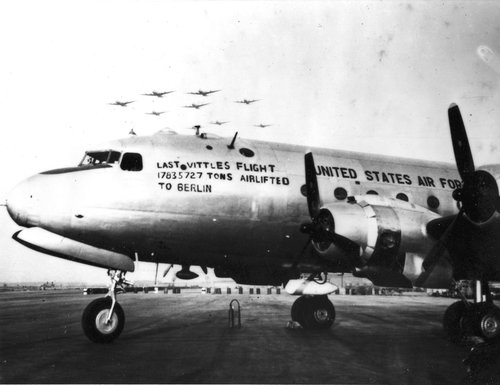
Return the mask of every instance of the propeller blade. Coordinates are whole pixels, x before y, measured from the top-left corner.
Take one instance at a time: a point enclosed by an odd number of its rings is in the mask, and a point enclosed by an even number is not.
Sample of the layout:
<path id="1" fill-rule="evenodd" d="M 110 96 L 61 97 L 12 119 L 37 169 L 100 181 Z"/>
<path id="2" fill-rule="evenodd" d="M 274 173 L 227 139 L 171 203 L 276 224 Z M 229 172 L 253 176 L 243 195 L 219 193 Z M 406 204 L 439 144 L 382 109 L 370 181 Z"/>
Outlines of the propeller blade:
<path id="1" fill-rule="evenodd" d="M 458 213 L 446 229 L 442 235 L 433 246 L 423 261 L 422 266 L 424 270 L 420 275 L 415 282 L 415 286 L 420 287 L 441 287 L 444 282 L 449 283 L 452 279 L 452 273 L 450 269 L 452 265 L 448 254 L 444 252 L 449 241 L 450 235 L 457 224 L 465 212 L 463 206 Z"/>
<path id="2" fill-rule="evenodd" d="M 456 163 L 460 175 L 465 184 L 473 174 L 475 169 L 473 158 L 467 135 L 460 111 L 458 106 L 454 103 L 449 106 L 448 113 L 449 121 L 452 140 Z"/>
<path id="3" fill-rule="evenodd" d="M 305 154 L 305 176 L 306 182 L 307 200 L 310 218 L 315 218 L 319 214 L 319 210 L 322 204 L 320 198 L 318 185 L 315 167 L 313 154 L 310 152 Z"/>
<path id="4" fill-rule="evenodd" d="M 464 212 L 463 206 L 458 213 L 439 239 L 438 239 L 424 259 L 422 265 L 425 270 L 429 270 L 433 265 L 437 263 L 440 258 L 444 255 L 444 251 L 448 242 L 450 234 L 456 225 L 459 219 L 463 216 Z"/>
<path id="5" fill-rule="evenodd" d="M 309 237 L 309 238 L 302 249 L 301 250 L 295 257 L 290 268 L 290 270 L 294 271 L 297 267 L 304 255 L 307 249 L 311 244 L 311 237 Z"/>
<path id="6" fill-rule="evenodd" d="M 359 258 L 360 256 L 360 246 L 355 242 L 341 235 L 335 233 L 332 237 L 332 240 L 335 245 L 341 249 L 351 258 Z"/>
<path id="7" fill-rule="evenodd" d="M 159 264 L 157 261 L 156 265 L 155 280 L 155 286 L 157 285 L 157 281 L 158 271 Z"/>
<path id="8" fill-rule="evenodd" d="M 163 274 L 163 277 L 165 277 L 171 269 L 173 266 L 172 264 L 169 264 L 167 268 L 165 270 Z"/>

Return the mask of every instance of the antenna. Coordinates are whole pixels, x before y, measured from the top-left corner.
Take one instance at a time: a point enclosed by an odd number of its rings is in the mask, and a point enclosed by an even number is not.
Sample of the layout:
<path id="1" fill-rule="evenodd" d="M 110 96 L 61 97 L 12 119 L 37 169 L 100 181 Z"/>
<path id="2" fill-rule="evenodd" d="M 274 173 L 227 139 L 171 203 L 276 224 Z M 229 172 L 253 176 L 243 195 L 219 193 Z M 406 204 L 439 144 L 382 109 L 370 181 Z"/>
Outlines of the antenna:
<path id="1" fill-rule="evenodd" d="M 230 145 L 226 146 L 229 148 L 227 149 L 234 149 L 234 144 L 238 134 L 238 132 L 236 132 L 232 140 Z"/>

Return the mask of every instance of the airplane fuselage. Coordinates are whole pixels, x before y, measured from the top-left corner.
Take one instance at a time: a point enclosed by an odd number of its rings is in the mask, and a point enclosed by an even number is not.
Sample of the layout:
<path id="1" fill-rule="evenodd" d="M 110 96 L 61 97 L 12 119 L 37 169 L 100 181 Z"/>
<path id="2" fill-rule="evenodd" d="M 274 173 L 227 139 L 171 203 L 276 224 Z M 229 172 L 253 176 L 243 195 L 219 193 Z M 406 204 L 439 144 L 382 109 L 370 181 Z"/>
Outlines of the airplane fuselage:
<path id="1" fill-rule="evenodd" d="M 456 213 L 458 209 L 451 196 L 453 190 L 462 185 L 454 165 L 267 142 L 237 139 L 233 150 L 228 148 L 229 138 L 178 135 L 167 131 L 147 137 L 132 137 L 109 143 L 93 152 L 113 150 L 122 158 L 111 162 L 50 171 L 35 175 L 19 185 L 9 198 L 9 213 L 18 224 L 29 227 L 39 227 L 64 237 L 108 250 L 112 250 L 143 261 L 189 264 L 220 268 L 220 273 L 229 275 L 239 267 L 258 266 L 263 274 L 252 274 L 253 280 L 240 277 L 240 281 L 265 282 L 268 271 L 273 276 L 290 264 L 308 241 L 309 236 L 300 231 L 301 224 L 310 221 L 304 187 L 304 155 L 308 150 L 314 153 L 319 187 L 324 204 L 339 208 L 339 218 L 336 222 L 337 230 L 347 236 L 360 229 L 354 236 L 361 247 L 361 262 L 368 260 L 376 247 L 377 237 L 388 228 L 391 232 L 407 234 L 398 241 L 398 254 L 402 264 L 411 264 L 412 274 L 417 275 L 422 258 L 434 242 L 426 233 L 424 224 L 432 219 Z M 328 258 L 324 260 L 308 254 L 302 261 L 302 270 L 350 271 L 353 266 Z M 378 218 L 372 223 L 369 215 Z M 420 259 L 409 261 L 405 256 Z M 279 273 L 277 281 L 283 278 Z"/>

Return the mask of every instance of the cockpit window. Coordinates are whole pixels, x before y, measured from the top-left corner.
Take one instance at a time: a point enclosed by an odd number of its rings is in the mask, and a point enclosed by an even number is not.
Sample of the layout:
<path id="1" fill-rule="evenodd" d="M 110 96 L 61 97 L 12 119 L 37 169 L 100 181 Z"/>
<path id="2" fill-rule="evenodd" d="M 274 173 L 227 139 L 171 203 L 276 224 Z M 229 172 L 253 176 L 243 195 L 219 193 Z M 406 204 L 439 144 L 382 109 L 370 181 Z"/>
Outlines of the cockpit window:
<path id="1" fill-rule="evenodd" d="M 122 170 L 129 171 L 141 171 L 143 167 L 142 157 L 140 154 L 136 153 L 125 153 L 122 158 L 120 166 Z"/>
<path id="2" fill-rule="evenodd" d="M 110 150 L 108 151 L 90 151 L 86 152 L 84 157 L 82 161 L 80 162 L 79 166 L 83 166 L 109 164 L 114 164 L 119 162 L 120 156 L 120 152 Z"/>

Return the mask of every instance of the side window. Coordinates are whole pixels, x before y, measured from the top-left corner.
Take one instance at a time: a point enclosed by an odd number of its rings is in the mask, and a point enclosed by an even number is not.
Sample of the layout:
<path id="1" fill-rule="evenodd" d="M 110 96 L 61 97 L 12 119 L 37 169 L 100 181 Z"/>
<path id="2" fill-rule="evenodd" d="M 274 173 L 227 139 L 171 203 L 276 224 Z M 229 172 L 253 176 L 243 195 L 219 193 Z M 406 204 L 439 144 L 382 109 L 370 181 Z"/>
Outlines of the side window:
<path id="1" fill-rule="evenodd" d="M 122 159 L 120 166 L 122 170 L 129 171 L 141 171 L 143 167 L 142 157 L 140 154 L 136 153 L 124 153 Z"/>
<path id="2" fill-rule="evenodd" d="M 343 200 L 347 198 L 347 192 L 344 188 L 340 187 L 336 187 L 334 191 L 334 195 L 337 200 Z"/>
<path id="3" fill-rule="evenodd" d="M 110 151 L 110 153 L 108 159 L 108 163 L 111 164 L 118 163 L 120 158 L 121 153 L 116 151 Z"/>

